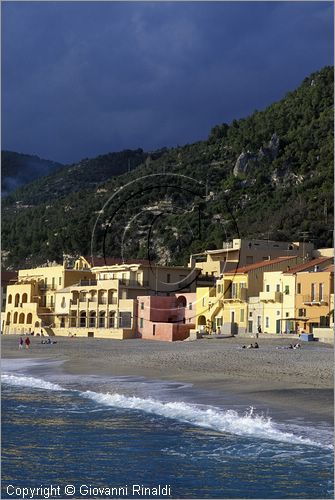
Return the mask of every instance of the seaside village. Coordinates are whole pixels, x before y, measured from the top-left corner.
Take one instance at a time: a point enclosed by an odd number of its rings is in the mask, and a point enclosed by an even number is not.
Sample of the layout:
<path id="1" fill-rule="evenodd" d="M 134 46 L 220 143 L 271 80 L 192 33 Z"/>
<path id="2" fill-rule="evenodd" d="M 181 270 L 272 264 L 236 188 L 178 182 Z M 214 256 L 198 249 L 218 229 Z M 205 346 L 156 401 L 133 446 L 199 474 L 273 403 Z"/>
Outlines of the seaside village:
<path id="1" fill-rule="evenodd" d="M 149 340 L 172 341 L 194 340 L 203 336 L 255 336 L 259 334 L 304 334 L 307 340 L 314 338 L 328 342 L 333 342 L 334 308 L 334 249 L 317 249 L 309 242 L 281 242 L 264 240 L 235 239 L 219 249 L 191 255 L 187 266 L 162 267 L 146 261 L 124 261 L 114 258 L 81 257 L 71 262 L 65 259 L 62 264 L 2 273 L 2 301 L 1 328 L 3 334 L 108 338 L 120 340 L 134 338 Z"/>

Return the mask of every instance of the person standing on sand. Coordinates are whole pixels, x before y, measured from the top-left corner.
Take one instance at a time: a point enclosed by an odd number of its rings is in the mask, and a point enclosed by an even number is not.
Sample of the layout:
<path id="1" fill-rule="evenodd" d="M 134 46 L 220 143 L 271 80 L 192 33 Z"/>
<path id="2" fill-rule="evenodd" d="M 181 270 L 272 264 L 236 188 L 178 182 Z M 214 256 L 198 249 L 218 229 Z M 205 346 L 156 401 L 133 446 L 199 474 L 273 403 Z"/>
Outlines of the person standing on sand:
<path id="1" fill-rule="evenodd" d="M 22 349 L 23 347 L 23 342 L 24 344 L 23 340 L 22 335 L 19 339 L 19 349 Z"/>
<path id="2" fill-rule="evenodd" d="M 30 340 L 28 336 L 25 340 L 25 343 L 26 349 L 29 349 L 30 345 Z"/>

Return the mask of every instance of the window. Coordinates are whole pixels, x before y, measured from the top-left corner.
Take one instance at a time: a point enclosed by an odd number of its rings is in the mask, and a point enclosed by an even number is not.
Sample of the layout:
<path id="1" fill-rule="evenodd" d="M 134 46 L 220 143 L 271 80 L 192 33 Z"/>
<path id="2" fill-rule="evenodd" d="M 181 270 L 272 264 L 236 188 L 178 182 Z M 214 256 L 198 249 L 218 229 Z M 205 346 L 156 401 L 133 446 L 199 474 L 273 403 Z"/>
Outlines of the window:
<path id="1" fill-rule="evenodd" d="M 265 327 L 268 328 L 269 328 L 269 317 L 266 317 L 265 320 Z"/>
<path id="2" fill-rule="evenodd" d="M 52 288 L 56 287 L 55 286 L 55 279 L 53 276 L 52 281 Z"/>
<path id="3" fill-rule="evenodd" d="M 280 314 L 280 310 L 277 310 L 277 313 L 276 313 L 278 317 Z"/>
<path id="4" fill-rule="evenodd" d="M 192 310 L 193 305 L 191 304 L 193 303 L 189 303 L 189 310 Z"/>
<path id="5" fill-rule="evenodd" d="M 301 283 L 297 283 L 297 294 L 301 294 Z"/>
<path id="6" fill-rule="evenodd" d="M 244 309 L 241 309 L 240 312 L 240 322 L 244 322 Z"/>
<path id="7" fill-rule="evenodd" d="M 320 283 L 319 286 L 319 299 L 320 301 L 324 300 L 324 283 Z"/>
<path id="8" fill-rule="evenodd" d="M 59 285 L 63 284 L 62 283 L 62 279 L 63 278 L 59 277 Z"/>
<path id="9" fill-rule="evenodd" d="M 142 311 L 144 308 L 144 302 L 141 302 L 140 305 Z"/>
<path id="10" fill-rule="evenodd" d="M 266 292 L 270 292 L 270 285 L 266 285 Z"/>
<path id="11" fill-rule="evenodd" d="M 298 313 L 299 317 L 305 317 L 306 315 L 306 309 L 304 308 L 300 309 L 299 309 Z"/>
<path id="12" fill-rule="evenodd" d="M 290 292 L 289 291 L 289 286 L 287 285 L 285 285 L 285 289 L 284 292 L 287 296 Z"/>
<path id="13" fill-rule="evenodd" d="M 203 297 L 202 300 L 202 306 L 205 306 L 206 304 L 206 297 Z"/>
<path id="14" fill-rule="evenodd" d="M 276 292 L 280 292 L 280 284 L 276 284 Z"/>
<path id="15" fill-rule="evenodd" d="M 218 288 L 218 293 L 221 293 L 221 286 L 219 283 Z"/>
<path id="16" fill-rule="evenodd" d="M 140 328 L 143 328 L 143 318 L 140 318 Z"/>
<path id="17" fill-rule="evenodd" d="M 252 317 L 253 313 L 252 315 L 252 312 L 249 312 L 249 317 Z"/>
<path id="18" fill-rule="evenodd" d="M 316 283 L 313 283 L 311 286 L 311 300 L 314 301 L 316 297 Z"/>
<path id="19" fill-rule="evenodd" d="M 287 311 L 285 315 L 288 319 L 289 316 L 289 313 Z"/>

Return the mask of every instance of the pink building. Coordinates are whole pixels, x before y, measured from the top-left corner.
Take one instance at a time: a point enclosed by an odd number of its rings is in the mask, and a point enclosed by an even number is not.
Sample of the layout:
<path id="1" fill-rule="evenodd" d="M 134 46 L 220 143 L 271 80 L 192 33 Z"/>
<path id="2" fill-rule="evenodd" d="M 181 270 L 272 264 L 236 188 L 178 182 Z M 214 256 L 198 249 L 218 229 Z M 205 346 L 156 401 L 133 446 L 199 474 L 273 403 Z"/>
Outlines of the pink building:
<path id="1" fill-rule="evenodd" d="M 185 340 L 189 335 L 190 330 L 195 328 L 196 300 L 196 293 L 186 293 L 182 294 L 176 294 L 173 296 L 138 296 L 137 328 L 138 336 L 147 340 L 155 340 L 168 341 Z"/>

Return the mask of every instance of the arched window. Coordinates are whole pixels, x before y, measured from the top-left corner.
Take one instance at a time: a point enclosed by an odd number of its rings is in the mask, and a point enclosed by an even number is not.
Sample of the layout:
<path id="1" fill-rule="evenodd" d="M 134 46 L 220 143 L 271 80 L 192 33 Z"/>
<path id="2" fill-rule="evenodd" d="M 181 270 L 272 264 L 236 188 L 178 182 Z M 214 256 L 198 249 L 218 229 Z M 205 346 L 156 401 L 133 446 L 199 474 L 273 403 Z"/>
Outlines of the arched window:
<path id="1" fill-rule="evenodd" d="M 86 313 L 85 311 L 81 311 L 80 314 L 80 322 L 79 326 L 82 327 L 86 327 Z"/>
<path id="2" fill-rule="evenodd" d="M 92 328 L 96 327 L 96 313 L 95 311 L 91 311 L 89 314 L 89 327 Z"/>
<path id="3" fill-rule="evenodd" d="M 198 325 L 201 326 L 205 326 L 206 324 L 206 320 L 205 316 L 201 315 L 198 318 Z"/>
<path id="4" fill-rule="evenodd" d="M 15 296 L 15 307 L 18 307 L 20 300 L 20 295 L 17 293 Z"/>
<path id="5" fill-rule="evenodd" d="M 11 314 L 9 311 L 7 314 L 6 324 L 9 325 L 10 323 L 11 318 Z"/>
<path id="6" fill-rule="evenodd" d="M 105 311 L 101 311 L 99 314 L 99 328 L 105 328 L 105 323 L 106 315 Z"/>
<path id="7" fill-rule="evenodd" d="M 32 313 L 28 313 L 27 316 L 26 323 L 28 324 L 32 324 Z"/>
<path id="8" fill-rule="evenodd" d="M 187 303 L 186 298 L 183 296 L 179 296 L 177 300 L 177 307 L 180 308 L 185 308 Z"/>
<path id="9" fill-rule="evenodd" d="M 11 293 L 8 297 L 8 304 L 11 304 L 12 302 L 12 295 Z"/>
<path id="10" fill-rule="evenodd" d="M 19 312 L 15 312 L 14 314 L 13 323 L 17 323 L 18 313 Z"/>
<path id="11" fill-rule="evenodd" d="M 115 313 L 114 311 L 110 311 L 109 316 L 109 328 L 115 328 Z"/>
<path id="12" fill-rule="evenodd" d="M 22 303 L 27 303 L 28 298 L 27 293 L 24 293 L 22 296 Z"/>
<path id="13" fill-rule="evenodd" d="M 24 324 L 25 320 L 24 322 L 25 317 L 24 313 L 20 313 L 19 318 L 19 324 Z"/>

